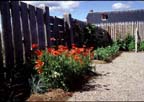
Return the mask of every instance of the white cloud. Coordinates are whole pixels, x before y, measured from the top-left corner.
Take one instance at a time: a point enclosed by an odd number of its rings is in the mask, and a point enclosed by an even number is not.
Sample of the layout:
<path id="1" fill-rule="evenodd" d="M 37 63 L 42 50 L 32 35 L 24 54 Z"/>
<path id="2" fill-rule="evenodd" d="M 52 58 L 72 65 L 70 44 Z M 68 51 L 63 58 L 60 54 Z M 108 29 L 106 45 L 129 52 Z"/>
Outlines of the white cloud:
<path id="1" fill-rule="evenodd" d="M 115 10 L 124 10 L 132 8 L 131 7 L 129 2 L 129 4 L 119 3 L 121 2 L 117 3 L 116 3 L 112 5 L 112 8 Z"/>
<path id="2" fill-rule="evenodd" d="M 88 20 L 85 18 L 80 21 L 82 21 L 86 22 Z"/>
<path id="3" fill-rule="evenodd" d="M 66 12 L 70 12 L 77 8 L 78 6 L 79 8 L 80 2 L 78 1 L 22 1 L 28 4 L 34 5 L 38 7 L 43 8 L 45 6 L 49 6 L 50 7 L 50 11 L 55 11 Z"/>

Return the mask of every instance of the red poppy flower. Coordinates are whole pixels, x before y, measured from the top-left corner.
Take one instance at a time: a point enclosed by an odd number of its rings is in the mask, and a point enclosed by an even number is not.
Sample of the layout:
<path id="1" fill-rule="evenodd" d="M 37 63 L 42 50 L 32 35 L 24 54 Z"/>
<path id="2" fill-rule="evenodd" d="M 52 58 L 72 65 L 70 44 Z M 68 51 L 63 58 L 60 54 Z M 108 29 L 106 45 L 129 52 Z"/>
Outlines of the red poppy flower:
<path id="1" fill-rule="evenodd" d="M 35 53 L 38 57 L 42 56 L 42 51 L 38 50 L 36 50 Z"/>
<path id="2" fill-rule="evenodd" d="M 59 52 L 55 50 L 56 51 L 52 51 L 52 55 L 55 56 L 56 56 L 60 55 L 60 52 Z"/>
<path id="3" fill-rule="evenodd" d="M 38 44 L 32 44 L 32 49 L 38 48 Z"/>

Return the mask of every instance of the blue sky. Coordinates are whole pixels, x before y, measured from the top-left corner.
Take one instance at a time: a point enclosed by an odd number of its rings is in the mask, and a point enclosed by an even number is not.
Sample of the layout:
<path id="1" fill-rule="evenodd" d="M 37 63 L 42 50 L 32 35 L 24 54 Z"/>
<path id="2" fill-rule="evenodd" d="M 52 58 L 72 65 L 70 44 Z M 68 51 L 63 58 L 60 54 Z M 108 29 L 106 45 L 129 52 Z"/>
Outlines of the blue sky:
<path id="1" fill-rule="evenodd" d="M 73 18 L 80 19 L 78 20 L 86 21 L 86 17 L 88 13 L 90 10 L 94 10 L 94 12 L 110 11 L 123 10 L 129 10 L 140 9 L 144 9 L 144 1 L 22 1 L 28 4 L 30 4 L 36 6 L 40 8 L 44 8 L 45 6 L 49 6 L 50 8 L 50 15 L 52 16 L 63 17 L 63 14 L 66 13 L 71 13 Z M 0 31 L 1 29 L 1 20 L 0 22 Z"/>
<path id="2" fill-rule="evenodd" d="M 144 9 L 144 1 L 24 1 L 24 2 L 40 7 L 49 6 L 50 8 L 50 15 L 53 16 L 63 17 L 63 14 L 66 12 L 71 13 L 73 18 L 74 18 L 85 21 L 86 19 L 86 17 L 89 11 L 92 9 L 96 12 L 107 11 L 124 10 L 142 9 Z"/>

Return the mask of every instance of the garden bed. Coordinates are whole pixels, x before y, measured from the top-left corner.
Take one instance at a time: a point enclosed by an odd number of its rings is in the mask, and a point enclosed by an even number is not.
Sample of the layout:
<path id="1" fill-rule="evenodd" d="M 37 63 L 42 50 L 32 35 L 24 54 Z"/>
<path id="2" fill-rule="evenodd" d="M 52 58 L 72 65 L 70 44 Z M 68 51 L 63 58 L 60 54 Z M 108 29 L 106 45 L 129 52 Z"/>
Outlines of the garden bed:
<path id="1" fill-rule="evenodd" d="M 90 65 L 91 60 L 93 57 L 93 53 L 91 52 L 93 48 L 94 47 L 86 48 L 85 47 L 81 48 L 75 47 L 77 46 L 73 44 L 71 50 L 69 50 L 67 46 L 59 45 L 58 48 L 47 48 L 49 49 L 45 51 L 39 50 L 36 44 L 33 44 L 33 50 L 34 54 L 33 59 L 34 68 L 35 73 L 29 81 L 30 82 L 31 90 L 31 94 L 32 94 L 28 100 L 29 101 L 40 101 L 38 100 L 47 101 L 56 101 L 61 100 L 59 101 L 64 101 L 69 97 L 71 96 L 74 91 L 81 89 L 84 84 L 95 74 L 90 71 L 92 68 Z"/>
<path id="2" fill-rule="evenodd" d="M 67 92 L 62 89 L 53 89 L 49 90 L 50 91 L 43 93 L 45 94 L 37 94 L 39 93 L 35 94 L 33 94 L 26 100 L 28 101 L 32 102 L 30 101 L 34 102 L 32 101 L 65 101 L 70 97 L 72 96 L 72 92 Z"/>
<path id="3" fill-rule="evenodd" d="M 76 80 L 76 82 L 72 85 L 71 90 L 72 91 L 64 91 L 64 90 L 59 88 L 55 89 L 50 89 L 46 92 L 41 94 L 38 93 L 32 94 L 31 95 L 26 101 L 31 101 L 29 102 L 38 101 L 67 101 L 71 96 L 72 98 L 73 93 L 82 89 L 85 84 L 94 77 L 100 75 L 96 73 L 91 71 L 89 71 L 88 70 L 87 75 L 83 76 L 84 77 L 78 80 Z"/>

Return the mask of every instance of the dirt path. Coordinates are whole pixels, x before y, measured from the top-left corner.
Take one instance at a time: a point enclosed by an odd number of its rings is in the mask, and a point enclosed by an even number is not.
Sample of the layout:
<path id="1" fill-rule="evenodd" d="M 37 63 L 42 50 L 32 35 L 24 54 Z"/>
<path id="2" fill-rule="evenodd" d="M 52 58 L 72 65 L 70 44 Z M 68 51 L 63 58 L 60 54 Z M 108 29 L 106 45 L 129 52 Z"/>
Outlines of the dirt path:
<path id="1" fill-rule="evenodd" d="M 102 76 L 97 77 L 89 81 L 89 83 L 85 85 L 82 91 L 76 92 L 73 95 L 68 101 L 144 101 L 144 53 L 130 53 L 124 52 L 111 63 L 107 64 L 97 64 L 96 67 L 97 72 L 102 74 Z"/>

